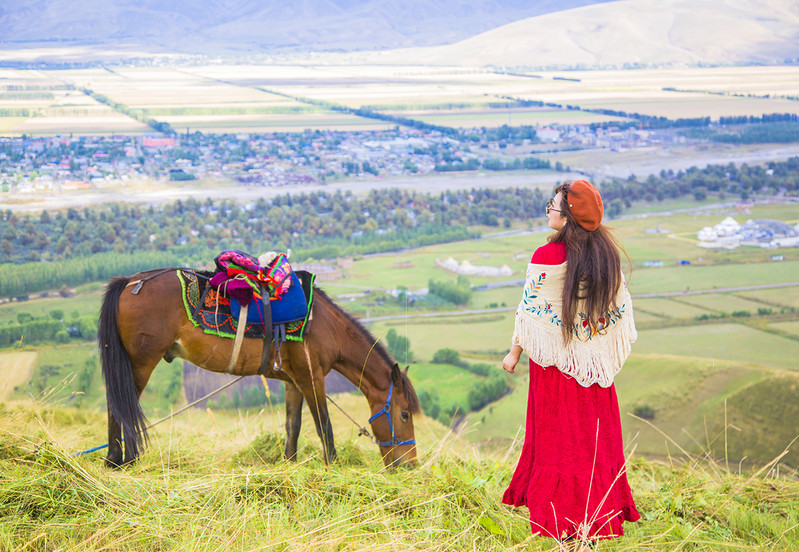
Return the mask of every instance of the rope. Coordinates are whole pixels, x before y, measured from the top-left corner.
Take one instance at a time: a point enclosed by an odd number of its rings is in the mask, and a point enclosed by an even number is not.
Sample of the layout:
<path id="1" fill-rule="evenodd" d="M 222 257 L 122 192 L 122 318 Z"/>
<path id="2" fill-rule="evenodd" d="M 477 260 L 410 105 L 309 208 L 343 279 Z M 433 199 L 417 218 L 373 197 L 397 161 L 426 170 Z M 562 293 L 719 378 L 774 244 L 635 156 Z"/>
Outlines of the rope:
<path id="1" fill-rule="evenodd" d="M 341 407 L 326 393 L 326 398 L 348 418 L 355 426 L 359 428 L 359 436 L 363 435 L 368 437 L 372 442 L 377 443 L 376 439 L 374 438 L 365 426 L 361 426 Z"/>
<path id="2" fill-rule="evenodd" d="M 176 411 L 162 418 L 146 427 L 145 431 L 150 429 L 159 424 L 170 419 L 175 416 L 218 393 L 236 383 L 246 376 L 239 376 L 239 377 L 225 384 L 217 389 L 194 401 L 188 404 Z M 82 455 L 101 450 L 108 447 L 108 442 L 106 444 L 79 452 L 72 455 L 73 457 Z M 124 442 L 124 438 L 120 440 Z"/>

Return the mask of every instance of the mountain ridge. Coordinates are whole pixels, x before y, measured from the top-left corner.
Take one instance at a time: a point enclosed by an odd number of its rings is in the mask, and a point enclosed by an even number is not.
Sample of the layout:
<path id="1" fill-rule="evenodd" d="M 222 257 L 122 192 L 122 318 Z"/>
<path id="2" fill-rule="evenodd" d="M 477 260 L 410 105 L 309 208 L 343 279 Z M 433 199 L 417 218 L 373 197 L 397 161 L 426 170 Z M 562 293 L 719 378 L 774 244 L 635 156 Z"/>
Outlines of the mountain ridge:
<path id="1" fill-rule="evenodd" d="M 46 46 L 52 58 L 72 56 L 72 60 L 176 55 L 283 59 L 313 55 L 313 63 L 373 63 L 478 66 L 545 69 L 612 68 L 687 65 L 778 64 L 799 62 L 799 2 L 790 0 L 572 0 L 564 3 L 548 0 L 526 3 L 519 0 L 481 0 L 477 3 L 455 0 L 435 5 L 416 0 L 399 0 L 390 4 L 382 0 L 304 0 L 289 5 L 274 0 L 212 0 L 195 4 L 187 0 L 176 0 L 166 5 L 150 0 L 135 5 L 131 0 L 88 0 L 75 7 L 70 0 L 39 1 L 27 5 L 16 0 L 0 9 L 0 51 L 6 59 L 13 59 L 16 51 Z"/>
<path id="2" fill-rule="evenodd" d="M 350 50 L 426 46 L 454 42 L 513 21 L 562 9 L 605 2 L 609 0 L 476 0 L 446 0 L 433 4 L 418 0 L 400 0 L 389 3 L 384 0 L 301 0 L 288 4 L 278 0 L 214 0 L 199 2 L 175 0 L 166 4 L 152 0 L 137 2 L 130 0 L 87 0 L 78 4 L 68 0 L 25 2 L 13 0 L 0 9 L 0 46 L 37 41 L 48 42 L 114 44 L 121 39 L 142 45 L 184 53 L 218 54 L 233 50 L 260 50 L 293 48 Z"/>

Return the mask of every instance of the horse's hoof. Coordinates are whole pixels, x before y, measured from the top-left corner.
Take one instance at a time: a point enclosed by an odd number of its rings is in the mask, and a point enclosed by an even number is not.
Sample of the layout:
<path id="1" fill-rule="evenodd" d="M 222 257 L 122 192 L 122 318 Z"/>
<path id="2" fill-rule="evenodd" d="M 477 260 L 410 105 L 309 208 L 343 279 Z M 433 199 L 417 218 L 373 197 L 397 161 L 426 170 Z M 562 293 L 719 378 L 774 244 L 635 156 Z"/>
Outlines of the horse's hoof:
<path id="1" fill-rule="evenodd" d="M 106 457 L 104 462 L 106 467 L 112 469 L 117 470 L 122 468 L 123 464 L 121 458 L 117 459 Z"/>

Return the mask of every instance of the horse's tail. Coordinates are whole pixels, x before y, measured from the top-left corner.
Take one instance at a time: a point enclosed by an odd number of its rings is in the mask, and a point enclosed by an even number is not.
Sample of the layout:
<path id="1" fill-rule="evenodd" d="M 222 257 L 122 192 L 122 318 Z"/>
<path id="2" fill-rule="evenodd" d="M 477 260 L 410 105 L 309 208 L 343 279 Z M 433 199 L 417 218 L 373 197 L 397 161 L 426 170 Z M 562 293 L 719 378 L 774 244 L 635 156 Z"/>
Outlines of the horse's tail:
<path id="1" fill-rule="evenodd" d="M 112 278 L 107 286 L 101 307 L 98 329 L 98 337 L 103 377 L 105 381 L 108 411 L 124 430 L 126 458 L 134 458 L 138 456 L 142 440 L 147 442 L 146 420 L 139 401 L 139 397 L 134 380 L 131 359 L 121 340 L 118 325 L 118 316 L 119 298 L 131 279 L 123 277 Z"/>

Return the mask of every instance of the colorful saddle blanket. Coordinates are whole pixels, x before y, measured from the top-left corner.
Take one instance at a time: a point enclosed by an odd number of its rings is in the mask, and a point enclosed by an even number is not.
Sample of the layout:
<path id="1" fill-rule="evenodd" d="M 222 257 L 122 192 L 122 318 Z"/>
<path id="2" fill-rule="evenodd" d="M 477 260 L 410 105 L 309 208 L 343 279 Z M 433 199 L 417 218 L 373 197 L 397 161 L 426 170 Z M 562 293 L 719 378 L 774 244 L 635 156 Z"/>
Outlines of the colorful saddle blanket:
<path id="1" fill-rule="evenodd" d="M 215 273 L 198 271 L 178 270 L 177 274 L 183 289 L 183 301 L 189 318 L 195 326 L 200 327 L 207 333 L 223 337 L 234 338 L 239 324 L 238 316 L 241 308 L 241 302 L 214 289 L 209 282 Z M 314 274 L 303 271 L 291 271 L 292 282 L 287 291 L 281 298 L 271 297 L 269 302 L 272 314 L 272 330 L 274 335 L 276 327 L 281 330 L 277 334 L 282 335 L 285 328 L 285 340 L 302 341 L 307 325 L 312 306 Z M 244 337 L 257 338 L 264 338 L 263 300 L 256 296 L 249 307 Z"/>

